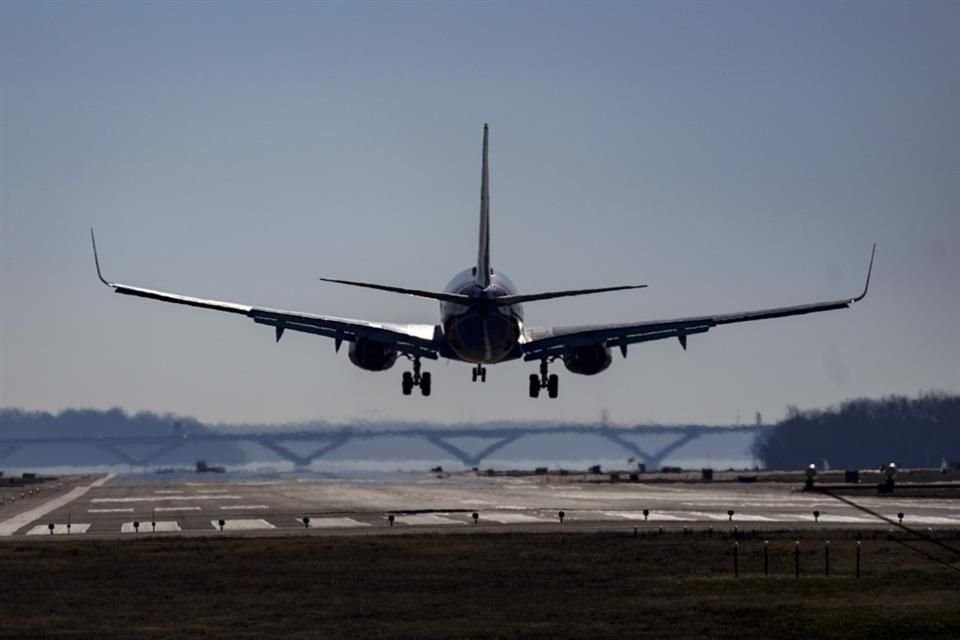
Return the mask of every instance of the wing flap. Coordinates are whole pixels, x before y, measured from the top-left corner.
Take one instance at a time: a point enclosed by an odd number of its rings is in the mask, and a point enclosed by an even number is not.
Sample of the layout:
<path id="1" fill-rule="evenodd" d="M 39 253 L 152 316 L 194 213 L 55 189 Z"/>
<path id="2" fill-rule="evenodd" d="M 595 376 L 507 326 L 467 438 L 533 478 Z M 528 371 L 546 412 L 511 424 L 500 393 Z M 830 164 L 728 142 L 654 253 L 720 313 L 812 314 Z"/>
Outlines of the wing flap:
<path id="1" fill-rule="evenodd" d="M 197 297 L 111 282 L 104 278 L 100 267 L 92 228 L 91 235 L 98 278 L 117 293 L 172 303 L 248 316 L 257 323 L 275 327 L 277 331 L 277 339 L 287 330 L 309 333 L 349 342 L 364 338 L 382 341 L 395 345 L 401 353 L 432 359 L 436 359 L 439 350 L 438 329 L 435 325 L 380 323 L 260 307 Z"/>
<path id="2" fill-rule="evenodd" d="M 559 356 L 565 348 L 603 344 L 609 347 L 619 346 L 624 350 L 628 344 L 671 338 L 679 338 L 685 347 L 687 335 L 703 333 L 719 325 L 794 316 L 848 308 L 865 297 L 868 291 L 876 247 L 874 243 L 863 291 L 858 296 L 838 300 L 725 314 L 623 324 L 525 329 L 522 347 L 525 361 Z"/>

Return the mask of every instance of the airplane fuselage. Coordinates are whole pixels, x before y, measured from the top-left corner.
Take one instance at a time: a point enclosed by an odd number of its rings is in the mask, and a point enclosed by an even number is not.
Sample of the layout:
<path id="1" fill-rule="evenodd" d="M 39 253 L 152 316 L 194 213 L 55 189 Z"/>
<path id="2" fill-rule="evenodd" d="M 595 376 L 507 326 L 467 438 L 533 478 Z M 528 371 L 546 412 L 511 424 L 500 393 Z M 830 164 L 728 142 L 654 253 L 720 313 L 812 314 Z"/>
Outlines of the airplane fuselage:
<path id="1" fill-rule="evenodd" d="M 446 292 L 470 296 L 472 302 L 465 304 L 441 302 L 441 322 L 447 345 L 452 353 L 447 356 L 468 362 L 482 364 L 491 364 L 519 357 L 520 353 L 519 341 L 522 334 L 523 309 L 521 304 L 505 305 L 495 305 L 490 300 L 507 295 L 514 295 L 518 292 L 515 286 L 505 274 L 491 271 L 489 286 L 482 288 L 475 283 L 475 267 L 458 273 L 445 288 Z"/>

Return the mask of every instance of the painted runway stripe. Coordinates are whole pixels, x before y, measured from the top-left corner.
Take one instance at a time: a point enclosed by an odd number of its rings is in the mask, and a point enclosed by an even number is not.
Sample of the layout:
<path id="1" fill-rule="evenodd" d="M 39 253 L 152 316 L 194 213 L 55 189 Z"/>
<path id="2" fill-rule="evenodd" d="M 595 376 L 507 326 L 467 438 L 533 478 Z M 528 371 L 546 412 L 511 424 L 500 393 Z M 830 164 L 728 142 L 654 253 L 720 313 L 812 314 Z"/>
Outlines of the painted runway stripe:
<path id="1" fill-rule="evenodd" d="M 548 522 L 553 522 L 554 520 L 518 513 L 484 513 L 480 515 L 480 521 L 488 520 L 499 523 L 506 524 L 541 523 Z"/>
<path id="2" fill-rule="evenodd" d="M 150 522 L 140 522 L 139 533 L 165 532 L 179 532 L 181 529 L 177 521 L 157 521 L 155 530 Z M 121 533 L 138 533 L 133 522 L 123 522 L 121 529 Z"/>
<path id="3" fill-rule="evenodd" d="M 224 531 L 256 530 L 261 529 L 275 529 L 274 525 L 262 519 L 232 519 L 225 520 Z M 213 528 L 219 531 L 220 527 L 218 520 L 210 520 L 211 524 Z"/>
<path id="4" fill-rule="evenodd" d="M 221 495 L 168 495 L 138 496 L 111 498 L 94 498 L 90 502 L 99 503 L 123 503 L 169 501 L 190 501 L 213 500 L 240 500 L 243 496 L 235 495 Z"/>
<path id="5" fill-rule="evenodd" d="M 644 517 L 641 511 L 605 511 L 604 514 L 611 517 L 643 521 Z M 660 511 L 651 511 L 649 515 L 649 521 L 684 521 L 690 518 L 681 517 L 677 515 Z"/>
<path id="6" fill-rule="evenodd" d="M 171 495 L 182 494 L 185 492 L 182 490 L 155 490 L 154 493 L 157 494 L 169 494 Z"/>
<path id="7" fill-rule="evenodd" d="M 819 520 L 822 523 L 849 524 L 876 524 L 884 522 L 878 518 L 829 514 L 821 514 Z"/>
<path id="8" fill-rule="evenodd" d="M 404 515 L 396 517 L 396 521 L 403 524 L 410 525 L 462 525 L 467 524 L 466 522 L 431 514 L 421 514 L 417 515 Z"/>
<path id="9" fill-rule="evenodd" d="M 71 523 L 69 534 L 81 534 L 86 532 L 92 526 L 88 523 Z M 51 535 L 48 525 L 37 525 L 28 531 L 26 535 Z M 68 534 L 67 523 L 56 523 L 54 527 L 53 535 L 64 535 Z"/>
<path id="10" fill-rule="evenodd" d="M 202 507 L 196 506 L 183 506 L 181 507 L 156 507 L 154 510 L 157 512 L 171 512 L 194 511 L 200 511 Z"/>
<path id="11" fill-rule="evenodd" d="M 960 518 L 951 518 L 940 516 L 915 516 L 908 514 L 903 519 L 903 525 L 922 524 L 955 525 L 960 525 Z M 890 520 L 897 521 L 896 515 L 890 515 Z"/>
<path id="12" fill-rule="evenodd" d="M 133 512 L 134 509 L 131 507 L 129 508 L 114 508 L 92 509 L 88 509 L 87 512 L 90 513 L 122 513 Z"/>
<path id="13" fill-rule="evenodd" d="M 269 509 L 269 505 L 257 504 L 250 505 L 221 505 L 219 508 L 222 510 L 256 510 Z"/>
<path id="14" fill-rule="evenodd" d="M 339 528 L 362 527 L 369 527 L 369 523 L 360 522 L 351 518 L 344 517 L 336 518 L 331 516 L 326 518 L 311 518 L 310 523 L 310 528 Z M 298 518 L 296 522 L 302 526 L 302 520 Z"/>
<path id="15" fill-rule="evenodd" d="M 63 495 L 55 498 L 0 523 L 0 536 L 9 536 L 34 521 L 68 504 L 94 488 L 102 487 L 107 482 L 116 476 L 116 474 L 109 474 L 86 486 L 75 488 Z"/>

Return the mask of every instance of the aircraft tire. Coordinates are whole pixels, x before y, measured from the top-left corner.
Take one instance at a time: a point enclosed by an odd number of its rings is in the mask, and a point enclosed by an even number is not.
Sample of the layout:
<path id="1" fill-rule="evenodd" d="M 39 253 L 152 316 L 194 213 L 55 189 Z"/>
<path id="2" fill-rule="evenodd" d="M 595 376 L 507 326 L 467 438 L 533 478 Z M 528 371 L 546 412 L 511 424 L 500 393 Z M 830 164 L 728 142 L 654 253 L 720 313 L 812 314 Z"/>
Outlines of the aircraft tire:
<path id="1" fill-rule="evenodd" d="M 421 376 L 420 389 L 423 396 L 430 396 L 431 392 L 431 387 L 432 377 L 430 372 L 424 372 Z"/>
<path id="2" fill-rule="evenodd" d="M 558 374 L 551 374 L 548 379 L 548 394 L 550 398 L 558 398 L 559 383 Z"/>

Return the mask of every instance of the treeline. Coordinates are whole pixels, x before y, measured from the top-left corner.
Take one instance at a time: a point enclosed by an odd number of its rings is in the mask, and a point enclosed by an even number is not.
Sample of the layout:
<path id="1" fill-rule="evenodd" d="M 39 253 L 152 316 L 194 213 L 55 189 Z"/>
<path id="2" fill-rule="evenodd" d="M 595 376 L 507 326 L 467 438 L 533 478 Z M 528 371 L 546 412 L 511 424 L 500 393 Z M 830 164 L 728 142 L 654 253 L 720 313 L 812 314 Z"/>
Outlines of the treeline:
<path id="1" fill-rule="evenodd" d="M 800 411 L 793 407 L 789 407 L 786 418 L 768 431 L 758 436 L 753 447 L 754 456 L 767 468 L 797 468 L 812 463 L 820 466 L 825 459 L 832 468 L 872 468 L 892 461 L 903 467 L 939 467 L 943 461 L 960 462 L 960 396 L 941 393 L 927 393 L 915 398 L 891 396 L 877 400 L 865 399 L 852 400 L 826 410 Z"/>
<path id="2" fill-rule="evenodd" d="M 105 411 L 90 409 L 68 409 L 56 414 L 39 411 L 26 411 L 14 408 L 0 409 L 0 437 L 7 438 L 27 437 L 96 436 L 168 436 L 178 432 L 202 432 L 205 428 L 200 422 L 192 418 L 177 417 L 170 414 L 157 414 L 149 412 L 141 412 L 131 415 L 118 408 Z"/>
<path id="3" fill-rule="evenodd" d="M 74 465 L 81 466 L 117 464 L 117 456 L 97 445 L 96 437 L 153 436 L 188 436 L 211 431 L 206 426 L 193 418 L 147 412 L 129 414 L 118 408 L 105 411 L 89 409 L 69 409 L 56 414 L 45 412 L 6 408 L 0 410 L 0 451 L 4 454 L 0 459 L 0 469 L 10 467 Z M 183 447 L 158 459 L 157 465 L 192 465 L 198 458 L 206 458 L 224 464 L 236 464 L 244 462 L 246 457 L 239 447 L 230 443 L 192 442 L 186 439 Z M 49 440 L 50 444 L 28 446 L 4 451 L 3 442 L 19 438 L 39 438 Z M 149 452 L 149 445 L 130 445 L 126 452 L 135 457 Z M 69 443 L 57 444 L 58 438 L 89 437 L 89 442 L 83 444 Z"/>

